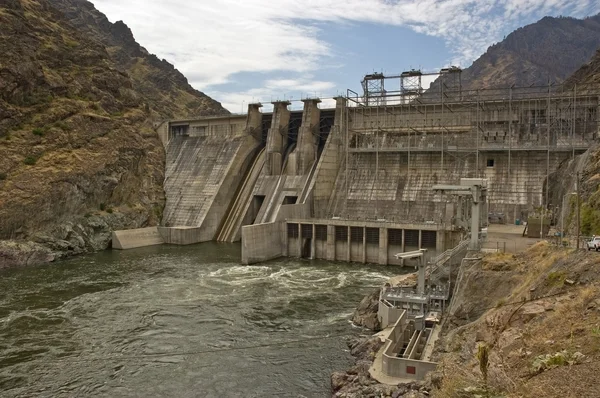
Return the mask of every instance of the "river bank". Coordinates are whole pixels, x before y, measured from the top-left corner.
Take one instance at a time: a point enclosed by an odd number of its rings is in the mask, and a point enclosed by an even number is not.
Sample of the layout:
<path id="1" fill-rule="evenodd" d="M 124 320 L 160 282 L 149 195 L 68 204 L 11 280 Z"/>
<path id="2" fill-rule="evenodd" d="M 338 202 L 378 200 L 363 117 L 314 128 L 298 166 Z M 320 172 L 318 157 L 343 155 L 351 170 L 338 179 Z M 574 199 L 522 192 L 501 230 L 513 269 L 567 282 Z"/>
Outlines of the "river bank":
<path id="1" fill-rule="evenodd" d="M 433 386 L 431 377 L 422 382 L 414 382 L 390 385 L 380 383 L 372 377 L 369 371 L 377 353 L 384 346 L 384 340 L 378 332 L 382 329 L 377 316 L 381 288 L 377 288 L 363 298 L 353 313 L 352 320 L 353 325 L 364 327 L 365 332 L 371 332 L 348 340 L 347 345 L 353 358 L 353 366 L 343 372 L 334 372 L 331 376 L 332 397 L 337 398 L 387 397 L 392 398 L 402 397 L 413 398 L 423 398 L 428 397 Z M 387 280 L 386 283 L 395 286 L 410 286 L 416 284 L 416 274 L 405 274 L 395 276 Z"/>
<path id="2" fill-rule="evenodd" d="M 423 384 L 396 386 L 382 386 L 368 377 L 368 368 L 372 362 L 371 355 L 379 345 L 364 342 L 372 338 L 367 335 L 362 343 L 352 343 L 351 352 L 355 357 L 355 365 L 346 372 L 332 374 L 332 395 L 339 398 L 378 397 L 394 397 L 479 398 L 483 396 L 536 398 L 595 397 L 600 396 L 600 389 L 595 381 L 600 362 L 600 282 L 600 257 L 597 253 L 554 246 L 546 242 L 541 242 L 518 254 L 497 253 L 484 255 L 464 263 L 457 278 L 457 285 L 454 296 L 445 314 L 439 338 L 434 348 L 432 359 L 439 364 L 437 371 L 430 373 Z M 361 317 L 369 318 L 366 308 L 375 306 L 371 302 L 375 296 L 374 292 L 359 305 Z M 485 377 L 480 362 L 481 352 L 486 352 Z"/>

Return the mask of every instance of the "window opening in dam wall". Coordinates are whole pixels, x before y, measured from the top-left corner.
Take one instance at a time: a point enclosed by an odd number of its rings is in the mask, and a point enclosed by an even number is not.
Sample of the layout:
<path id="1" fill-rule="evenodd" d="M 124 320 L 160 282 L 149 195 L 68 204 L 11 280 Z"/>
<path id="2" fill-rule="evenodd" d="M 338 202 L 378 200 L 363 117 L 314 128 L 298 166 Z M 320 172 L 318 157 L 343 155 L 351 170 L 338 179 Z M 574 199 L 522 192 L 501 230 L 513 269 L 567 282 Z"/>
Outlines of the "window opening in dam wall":
<path id="1" fill-rule="evenodd" d="M 369 244 L 374 244 L 378 245 L 379 243 L 379 229 L 377 228 L 366 228 L 366 243 Z"/>
<path id="2" fill-rule="evenodd" d="M 252 210 L 252 215 L 251 220 L 252 218 L 252 224 L 254 224 L 266 197 L 265 195 L 255 195 L 253 198 L 251 212 Z"/>
<path id="3" fill-rule="evenodd" d="M 298 224 L 287 224 L 287 232 L 288 238 L 298 238 L 299 236 L 299 231 Z"/>
<path id="4" fill-rule="evenodd" d="M 313 236 L 313 228 L 312 224 L 302 224 L 301 227 L 302 234 L 302 238 L 312 238 Z"/>
<path id="5" fill-rule="evenodd" d="M 351 242 L 359 243 L 363 243 L 364 231 L 363 227 L 351 227 Z"/>
<path id="6" fill-rule="evenodd" d="M 400 246 L 402 245 L 402 230 L 398 229 L 389 229 L 388 232 L 388 243 L 389 245 Z"/>
<path id="7" fill-rule="evenodd" d="M 327 234 L 328 236 L 327 230 L 327 226 L 325 225 L 316 225 L 315 228 L 316 240 L 319 241 L 327 241 Z"/>
<path id="8" fill-rule="evenodd" d="M 419 246 L 419 231 L 417 230 L 405 230 L 405 242 L 406 246 L 417 247 Z"/>
<path id="9" fill-rule="evenodd" d="M 296 196 L 285 196 L 283 201 L 283 205 L 293 205 L 297 203 L 298 197 Z"/>
<path id="10" fill-rule="evenodd" d="M 335 237 L 337 242 L 347 242 L 348 238 L 348 227 L 344 226 L 336 226 L 335 229 Z"/>
<path id="11" fill-rule="evenodd" d="M 428 248 L 435 249 L 437 245 L 437 235 L 436 231 L 431 231 L 423 230 L 422 233 L 422 245 L 421 243 L 422 248 Z"/>

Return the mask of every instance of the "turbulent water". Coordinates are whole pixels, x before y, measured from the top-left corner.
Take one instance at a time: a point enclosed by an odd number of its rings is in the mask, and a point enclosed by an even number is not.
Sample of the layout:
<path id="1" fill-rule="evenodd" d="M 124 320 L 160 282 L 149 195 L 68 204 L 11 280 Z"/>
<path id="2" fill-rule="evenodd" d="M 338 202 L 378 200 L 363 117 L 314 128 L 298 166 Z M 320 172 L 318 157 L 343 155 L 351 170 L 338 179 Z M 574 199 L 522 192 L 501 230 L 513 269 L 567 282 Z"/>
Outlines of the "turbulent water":
<path id="1" fill-rule="evenodd" d="M 349 316 L 364 294 L 399 270 L 394 268 L 338 263 L 284 259 L 256 266 L 239 266 L 239 245 L 205 244 L 186 248 L 162 246 L 122 252 L 110 251 L 45 266 L 0 272 L 0 397 L 23 396 L 61 397 L 82 396 L 127 397 L 266 397 L 271 396 L 320 397 L 329 395 L 329 373 L 348 367 L 350 360 L 343 337 L 361 332 L 349 325 Z"/>

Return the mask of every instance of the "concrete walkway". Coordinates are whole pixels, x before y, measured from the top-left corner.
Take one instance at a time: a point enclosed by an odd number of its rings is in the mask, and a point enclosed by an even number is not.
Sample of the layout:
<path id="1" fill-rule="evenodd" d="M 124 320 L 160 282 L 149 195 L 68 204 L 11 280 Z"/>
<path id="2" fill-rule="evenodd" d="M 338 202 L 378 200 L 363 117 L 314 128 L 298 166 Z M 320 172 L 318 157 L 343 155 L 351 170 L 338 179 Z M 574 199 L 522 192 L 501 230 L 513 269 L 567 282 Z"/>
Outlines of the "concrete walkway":
<path id="1" fill-rule="evenodd" d="M 518 253 L 523 251 L 541 240 L 540 239 L 524 237 L 522 236 L 525 226 L 490 224 L 488 228 L 488 235 L 486 244 L 484 244 L 484 248 L 490 248 L 492 249 L 497 247 L 501 249 L 505 248 L 506 252 L 511 253 Z"/>

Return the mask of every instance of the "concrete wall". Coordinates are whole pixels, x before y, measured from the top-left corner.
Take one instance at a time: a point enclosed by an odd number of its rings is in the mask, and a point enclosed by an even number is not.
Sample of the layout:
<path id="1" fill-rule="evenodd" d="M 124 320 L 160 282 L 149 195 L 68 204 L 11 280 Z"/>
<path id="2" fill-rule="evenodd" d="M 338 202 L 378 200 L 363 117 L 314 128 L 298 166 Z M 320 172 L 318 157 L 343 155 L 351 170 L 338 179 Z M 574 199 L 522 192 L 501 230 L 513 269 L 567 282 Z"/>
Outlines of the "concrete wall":
<path id="1" fill-rule="evenodd" d="M 285 222 L 275 222 L 273 223 L 242 226 L 242 264 L 252 264 L 270 260 L 283 256 L 285 253 L 286 238 Z"/>
<path id="2" fill-rule="evenodd" d="M 408 318 L 405 310 L 402 315 L 399 317 L 394 326 L 385 345 L 382 360 L 382 372 L 388 376 L 407 379 L 424 380 L 426 375 L 437 368 L 437 363 L 412 359 L 399 358 L 396 356 L 398 345 L 405 338 L 404 333 L 408 323 Z M 409 367 L 413 369 L 414 373 L 408 372 Z"/>
<path id="3" fill-rule="evenodd" d="M 310 203 L 303 203 L 305 204 L 285 205 L 281 205 L 276 219 L 278 221 L 283 221 L 289 219 L 311 219 L 311 214 Z"/>
<path id="4" fill-rule="evenodd" d="M 574 153 L 583 152 L 594 142 L 599 123 L 589 110 L 598 106 L 598 98 L 586 97 L 578 99 L 574 114 L 568 98 L 551 98 L 549 104 L 545 98 L 530 99 L 530 92 L 527 100 L 483 98 L 478 106 L 473 102 L 400 106 L 388 106 L 385 111 L 374 107 L 346 107 L 342 101 L 337 104 L 333 138 L 336 132 L 340 141 L 337 146 L 329 145 L 325 148 L 315 182 L 314 215 L 320 218 L 337 217 L 372 220 L 382 218 L 397 222 L 427 221 L 448 222 L 455 210 L 446 203 L 455 199 L 435 193 L 431 189 L 434 184 L 456 184 L 463 178 L 489 178 L 489 211 L 505 213 L 506 220 L 525 219 L 531 210 L 544 204 L 543 186 L 547 173 L 555 170 Z M 346 134 L 348 138 L 349 155 L 346 168 Z"/>
<path id="5" fill-rule="evenodd" d="M 445 223 L 448 218 L 446 211 L 448 202 L 457 200 L 450 196 L 437 193 L 432 190 L 434 184 L 458 184 L 461 178 L 473 178 L 477 176 L 488 179 L 488 208 L 490 212 L 503 212 L 510 223 L 516 219 L 526 219 L 528 212 L 544 203 L 543 186 L 547 171 L 547 154 L 543 152 L 518 151 L 511 154 L 510 159 L 507 152 L 495 152 L 481 153 L 477 164 L 475 154 L 466 154 L 459 157 L 446 156 L 443 169 L 441 165 L 441 153 L 411 153 L 387 153 L 351 153 L 350 158 L 348 199 L 346 201 L 346 178 L 344 165 L 340 165 L 335 188 L 328 207 L 328 216 L 349 216 L 353 218 L 373 219 L 384 218 L 390 221 L 400 222 L 405 221 Z M 553 172 L 564 161 L 570 158 L 571 154 L 566 152 L 555 152 L 550 154 L 549 171 Z M 314 212 L 318 214 L 324 212 L 322 207 Z M 318 175 L 325 182 L 330 181 L 322 175 Z M 493 167 L 487 167 L 489 161 L 493 161 Z"/>
<path id="6" fill-rule="evenodd" d="M 130 230 L 114 231 L 112 234 L 112 248 L 122 250 L 155 245 L 159 245 L 164 243 L 164 239 L 160 234 L 157 227 L 147 227 L 149 228 L 134 229 Z"/>
<path id="7" fill-rule="evenodd" d="M 378 318 L 380 322 L 382 330 L 391 325 L 395 324 L 405 312 L 405 310 L 396 308 L 394 307 L 390 307 L 380 302 L 378 310 Z"/>
<path id="8" fill-rule="evenodd" d="M 343 118 L 343 114 L 342 110 L 345 103 L 343 99 L 337 99 L 338 106 L 336 110 L 336 121 L 332 128 L 320 158 L 314 175 L 313 202 L 314 216 L 317 218 L 327 217 L 329 213 L 330 199 L 335 187 L 338 174 L 344 161 L 343 151 L 341 145 L 341 131 Z"/>
<path id="9" fill-rule="evenodd" d="M 427 224 L 396 224 L 380 222 L 371 222 L 344 220 L 313 219 L 301 216 L 308 213 L 307 204 L 301 205 L 281 206 L 286 208 L 285 214 L 295 214 L 300 217 L 295 218 L 281 217 L 286 222 L 287 250 L 287 255 L 291 257 L 306 257 L 336 261 L 348 261 L 361 263 L 392 264 L 411 266 L 416 264 L 408 260 L 402 261 L 395 258 L 395 254 L 424 248 L 428 250 L 425 255 L 426 261 L 447 249 L 456 241 L 451 237 L 460 233 L 450 230 L 446 231 L 443 226 Z M 389 244 L 390 230 L 401 236 L 398 244 Z M 301 225 L 312 227 L 311 237 L 303 236 Z M 424 242 L 422 238 L 425 234 L 429 234 L 428 242 Z M 310 251 L 305 247 L 310 243 Z"/>
<path id="10" fill-rule="evenodd" d="M 182 245 L 188 245 L 206 241 L 211 240 L 206 238 L 206 234 L 203 234 L 203 230 L 199 227 L 159 227 L 158 229 L 161 236 L 165 244 Z"/>
<path id="11" fill-rule="evenodd" d="M 258 146 L 258 142 L 252 136 L 236 134 L 234 135 L 191 137 L 176 137 L 171 140 L 167 152 L 167 169 L 165 183 L 165 190 L 167 201 L 162 224 L 166 227 L 189 227 L 202 228 L 194 234 L 198 242 L 213 240 L 234 198 L 238 187 L 252 159 L 252 155 Z M 191 236 L 189 231 L 185 231 L 186 241 Z M 180 230 L 177 234 L 183 234 Z"/>

